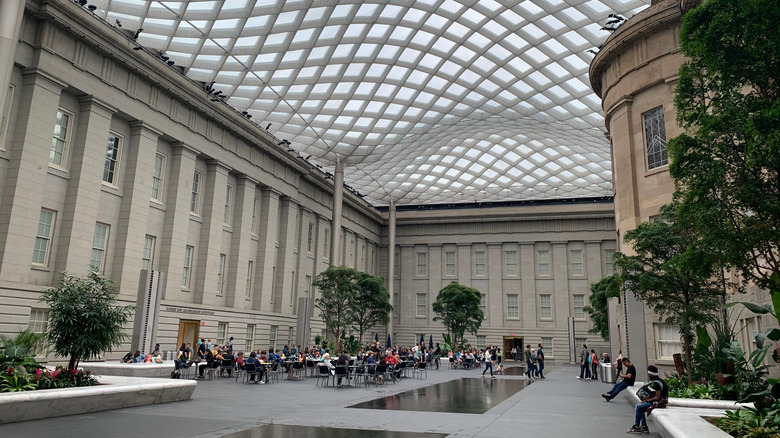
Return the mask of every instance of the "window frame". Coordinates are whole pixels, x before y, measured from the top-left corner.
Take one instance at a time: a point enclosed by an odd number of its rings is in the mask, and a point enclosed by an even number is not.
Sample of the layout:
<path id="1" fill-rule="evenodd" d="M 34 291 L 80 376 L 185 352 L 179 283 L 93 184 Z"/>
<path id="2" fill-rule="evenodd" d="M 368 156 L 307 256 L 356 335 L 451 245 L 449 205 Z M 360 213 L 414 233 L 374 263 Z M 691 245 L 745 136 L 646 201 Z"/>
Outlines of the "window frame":
<path id="1" fill-rule="evenodd" d="M 110 225 L 96 221 L 93 237 L 93 241 L 91 250 L 90 269 L 96 268 L 99 273 L 104 273 L 105 271 L 110 233 Z M 99 264 L 95 265 L 96 258 L 95 260 L 96 251 L 99 251 L 100 257 Z M 98 236 L 98 230 L 103 228 L 105 232 L 103 236 Z M 102 239 L 103 246 L 101 247 L 96 246 L 98 239 Z"/>
<path id="2" fill-rule="evenodd" d="M 249 352 L 254 351 L 254 342 L 256 331 L 256 324 L 247 324 L 247 328 L 245 340 L 245 351 Z"/>
<path id="3" fill-rule="evenodd" d="M 2 113 L 0 113 L 0 151 L 5 151 L 6 149 L 5 145 L 10 124 L 11 115 L 11 111 L 15 94 L 16 85 L 10 84 L 7 94 L 6 107 L 2 109 Z"/>
<path id="4" fill-rule="evenodd" d="M 540 308 L 539 318 L 542 320 L 552 320 L 552 294 L 539 294 L 540 300 L 539 302 Z M 545 300 L 547 301 L 547 305 L 545 305 Z M 547 317 L 544 313 L 548 313 Z"/>
<path id="5" fill-rule="evenodd" d="M 254 264 L 253 260 L 248 260 L 247 265 L 247 275 L 246 286 L 245 297 L 248 299 L 252 297 L 253 282 L 254 268 Z"/>
<path id="6" fill-rule="evenodd" d="M 478 276 L 482 277 L 487 275 L 486 262 L 487 264 L 487 256 L 486 251 L 483 250 L 479 251 L 474 251 L 474 276 Z"/>
<path id="7" fill-rule="evenodd" d="M 29 316 L 28 317 L 28 330 L 33 333 L 40 334 L 48 334 L 49 309 L 35 308 L 31 307 Z M 33 350 L 34 357 L 41 358 L 48 356 L 48 344 L 46 336 L 35 343 Z"/>
<path id="8" fill-rule="evenodd" d="M 585 320 L 586 316 L 584 311 L 585 303 L 585 294 L 573 294 L 572 296 L 573 314 L 573 318 L 577 320 Z M 578 300 L 581 300 L 581 303 L 578 303 Z"/>
<path id="9" fill-rule="evenodd" d="M 520 315 L 519 310 L 519 294 L 507 294 L 507 311 L 506 315 L 507 319 L 511 319 L 514 320 L 519 319 Z M 514 308 L 515 316 L 510 313 Z M 514 299 L 514 305 L 510 302 Z"/>
<path id="10" fill-rule="evenodd" d="M 483 313 L 483 320 L 487 320 L 487 301 L 486 294 L 484 293 L 480 293 L 480 302 L 479 307 L 480 309 Z"/>
<path id="11" fill-rule="evenodd" d="M 652 171 L 669 165 L 669 160 L 667 146 L 668 138 L 667 140 L 665 125 L 665 114 L 663 106 L 659 106 L 644 112 L 641 114 L 642 132 L 645 149 L 645 162 L 647 171 Z M 653 131 L 653 127 L 648 127 L 648 123 L 652 124 L 658 122 L 658 118 L 661 121 L 655 126 L 661 129 Z M 656 138 L 662 142 L 656 147 Z"/>
<path id="12" fill-rule="evenodd" d="M 228 184 L 226 186 L 226 193 L 224 209 L 223 220 L 223 225 L 230 227 L 232 223 L 232 213 L 233 195 L 234 189 L 232 185 Z"/>
<path id="13" fill-rule="evenodd" d="M 574 277 L 580 277 L 584 276 L 584 263 L 583 250 L 579 249 L 573 249 L 569 251 L 571 275 Z"/>
<path id="14" fill-rule="evenodd" d="M 32 264 L 36 266 L 43 266 L 45 267 L 49 265 L 50 258 L 57 212 L 46 208 L 41 208 L 41 211 L 39 215 L 39 220 L 34 243 Z M 35 257 L 39 241 L 44 241 L 46 246 L 44 252 L 42 263 L 36 261 Z M 41 216 L 45 213 L 50 213 L 50 224 L 41 224 Z M 39 233 L 41 226 L 48 227 L 48 235 L 44 236 Z"/>
<path id="15" fill-rule="evenodd" d="M 277 340 L 278 334 L 278 330 L 279 326 L 277 325 L 271 325 L 269 329 L 269 349 L 275 349 L 275 347 Z"/>
<path id="16" fill-rule="evenodd" d="M 445 251 L 445 276 L 449 277 L 453 277 L 457 274 L 456 265 L 456 251 Z M 452 260 L 448 260 L 450 256 Z"/>
<path id="17" fill-rule="evenodd" d="M 200 214 L 200 194 L 203 183 L 203 172 L 199 170 L 195 170 L 193 174 L 193 179 L 191 191 L 190 209 L 190 213 L 199 216 Z"/>
<path id="18" fill-rule="evenodd" d="M 217 345 L 224 346 L 227 338 L 228 331 L 228 327 L 229 323 L 227 322 L 218 322 L 217 329 L 217 334 L 215 340 Z"/>
<path id="19" fill-rule="evenodd" d="M 313 245 L 313 239 L 314 225 L 312 221 L 307 221 L 307 251 L 308 253 L 312 253 Z"/>
<path id="20" fill-rule="evenodd" d="M 537 250 L 537 271 L 539 276 L 547 277 L 551 276 L 551 271 L 550 250 Z"/>
<path id="21" fill-rule="evenodd" d="M 654 323 L 653 327 L 656 355 L 656 360 L 673 360 L 673 354 L 683 352 L 682 343 L 679 333 L 673 325 L 661 323 Z M 664 345 L 678 345 L 677 351 L 668 356 L 663 355 Z M 662 337 L 666 331 L 670 331 L 676 335 L 676 339 L 667 339 Z"/>
<path id="22" fill-rule="evenodd" d="M 605 262 L 604 271 L 604 276 L 609 276 L 615 274 L 615 262 L 614 258 L 616 253 L 616 249 L 604 249 L 604 258 Z"/>
<path id="23" fill-rule="evenodd" d="M 52 135 L 52 143 L 50 151 L 48 165 L 61 170 L 67 171 L 69 162 L 69 152 L 74 122 L 75 114 L 59 106 L 55 118 L 55 129 Z M 65 135 L 61 137 L 57 137 L 57 127 L 59 126 L 58 121 L 60 114 L 68 116 L 68 119 L 65 128 Z M 62 143 L 61 159 L 60 164 L 52 160 L 54 155 L 56 156 L 57 152 L 57 148 L 55 145 L 55 140 L 61 141 Z"/>
<path id="24" fill-rule="evenodd" d="M 427 293 L 417 293 L 416 295 L 415 318 L 427 318 Z M 422 303 L 420 302 L 422 298 Z"/>
<path id="25" fill-rule="evenodd" d="M 164 154 L 157 152 L 154 161 L 152 175 L 152 183 L 150 195 L 150 200 L 159 203 L 163 203 L 163 193 L 167 158 Z M 158 165 L 157 167 L 158 159 L 160 163 L 159 170 L 159 175 L 157 175 Z M 157 192 L 155 197 L 155 191 Z"/>
<path id="26" fill-rule="evenodd" d="M 192 264 L 195 254 L 195 247 L 192 245 L 185 245 L 185 249 L 183 261 L 182 277 L 181 288 L 189 290 L 192 276 Z"/>
<path id="27" fill-rule="evenodd" d="M 253 204 L 252 214 L 251 231 L 251 235 L 255 236 L 259 236 L 259 225 L 260 219 L 259 221 L 260 211 L 260 198 L 254 195 Z"/>
<path id="28" fill-rule="evenodd" d="M 216 291 L 217 295 L 222 295 L 223 293 L 226 265 L 226 254 L 220 252 L 218 260 L 217 280 L 217 284 Z"/>
<path id="29" fill-rule="evenodd" d="M 119 174 L 120 170 L 122 150 L 124 141 L 124 137 L 118 134 L 113 131 L 109 131 L 109 135 L 104 166 L 102 183 L 114 187 L 118 187 Z M 114 159 L 110 158 L 109 153 L 112 149 L 111 138 L 114 138 L 115 147 L 113 148 L 115 157 Z M 108 169 L 110 163 L 113 162 L 114 166 L 113 170 Z M 107 171 L 111 176 L 110 180 L 106 180 Z"/>
<path id="30" fill-rule="evenodd" d="M 417 257 L 416 258 L 417 268 L 416 277 L 424 277 L 428 276 L 428 252 L 416 252 Z"/>
<path id="31" fill-rule="evenodd" d="M 518 250 L 504 250 L 505 268 L 505 275 L 508 276 L 515 277 L 519 275 L 518 256 Z"/>
<path id="32" fill-rule="evenodd" d="M 149 270 L 153 269 L 154 254 L 155 250 L 156 242 L 156 236 L 145 235 L 144 244 L 142 255 L 142 269 L 146 269 Z M 151 240 L 151 246 L 146 244 Z"/>

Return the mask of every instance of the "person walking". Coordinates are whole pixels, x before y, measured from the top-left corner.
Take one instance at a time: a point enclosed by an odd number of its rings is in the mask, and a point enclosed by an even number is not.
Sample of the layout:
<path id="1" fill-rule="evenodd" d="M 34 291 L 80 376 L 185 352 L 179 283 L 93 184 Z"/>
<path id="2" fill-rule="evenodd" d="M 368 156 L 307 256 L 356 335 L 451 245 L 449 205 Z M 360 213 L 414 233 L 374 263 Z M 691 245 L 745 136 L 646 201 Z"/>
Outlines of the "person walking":
<path id="1" fill-rule="evenodd" d="M 534 363 L 532 357 L 531 349 L 530 344 L 526 344 L 525 357 L 527 369 L 525 374 L 528 379 L 533 379 L 534 367 Z"/>
<path id="2" fill-rule="evenodd" d="M 510 352 L 513 360 L 517 361 L 517 348 L 513 346 Z"/>
<path id="3" fill-rule="evenodd" d="M 598 380 L 598 358 L 596 354 L 594 349 L 591 349 L 590 361 L 591 365 L 592 373 L 591 371 L 592 380 Z"/>
<path id="4" fill-rule="evenodd" d="M 544 364 L 544 359 L 543 346 L 540 342 L 538 345 L 538 349 L 536 353 L 537 357 L 537 362 L 536 377 L 543 379 L 545 378 L 543 374 Z"/>
<path id="5" fill-rule="evenodd" d="M 580 379 L 586 378 L 584 379 L 589 381 L 591 377 L 590 374 L 590 368 L 588 363 L 590 354 L 586 344 L 582 344 L 581 357 L 580 356 L 581 364 L 581 371 L 580 375 L 575 378 Z"/>
<path id="6" fill-rule="evenodd" d="M 495 352 L 494 348 L 491 345 L 485 355 L 485 369 L 482 374 L 483 379 L 487 371 L 490 370 L 490 374 L 491 378 L 495 378 L 493 371 L 492 365 Z"/>

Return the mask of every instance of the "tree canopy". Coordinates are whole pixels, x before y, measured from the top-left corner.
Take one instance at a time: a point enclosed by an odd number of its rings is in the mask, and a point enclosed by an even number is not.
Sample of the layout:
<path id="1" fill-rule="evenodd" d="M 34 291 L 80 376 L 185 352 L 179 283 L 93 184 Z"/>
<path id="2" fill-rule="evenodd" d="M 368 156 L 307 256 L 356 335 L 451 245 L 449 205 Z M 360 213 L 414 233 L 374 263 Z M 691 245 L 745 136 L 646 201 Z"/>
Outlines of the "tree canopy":
<path id="1" fill-rule="evenodd" d="M 479 307 L 481 300 L 481 294 L 478 290 L 470 288 L 453 281 L 439 292 L 436 300 L 432 305 L 432 309 L 438 315 L 432 320 L 442 322 L 452 334 L 453 347 L 461 345 L 466 332 L 476 334 L 485 316 Z"/>
<path id="2" fill-rule="evenodd" d="M 608 302 L 609 298 L 614 298 L 620 296 L 621 284 L 620 277 L 616 274 L 602 278 L 599 282 L 592 284 L 590 288 L 591 292 L 589 300 L 591 306 L 585 306 L 583 310 L 589 314 L 593 325 L 589 332 L 600 334 L 604 340 L 609 340 L 610 329 L 609 324 Z"/>
<path id="3" fill-rule="evenodd" d="M 48 339 L 57 356 L 70 357 L 68 368 L 72 370 L 76 369 L 80 360 L 89 359 L 120 345 L 127 336 L 123 330 L 135 308 L 134 306 L 116 306 L 117 287 L 113 282 L 93 270 L 85 277 L 76 276 L 63 272 L 56 288 L 51 288 L 44 291 L 41 300 L 49 306 L 49 324 Z"/>
<path id="4" fill-rule="evenodd" d="M 690 59 L 681 67 L 675 98 L 678 123 L 686 132 L 670 141 L 668 147 L 671 160 L 670 173 L 675 180 L 680 225 L 692 227 L 703 238 L 701 243 L 732 267 L 739 269 L 745 278 L 774 293 L 780 293 L 780 152 L 780 18 L 780 3 L 776 0 L 710 0 L 684 15 L 681 37 L 682 52 Z"/>
<path id="5" fill-rule="evenodd" d="M 352 301 L 351 311 L 352 317 L 351 328 L 358 332 L 358 342 L 362 345 L 363 339 L 362 337 L 366 330 L 377 325 L 386 325 L 389 321 L 390 313 L 393 308 L 389 301 L 390 297 L 389 293 L 384 284 L 384 278 L 360 272 L 357 282 L 358 286 Z"/>

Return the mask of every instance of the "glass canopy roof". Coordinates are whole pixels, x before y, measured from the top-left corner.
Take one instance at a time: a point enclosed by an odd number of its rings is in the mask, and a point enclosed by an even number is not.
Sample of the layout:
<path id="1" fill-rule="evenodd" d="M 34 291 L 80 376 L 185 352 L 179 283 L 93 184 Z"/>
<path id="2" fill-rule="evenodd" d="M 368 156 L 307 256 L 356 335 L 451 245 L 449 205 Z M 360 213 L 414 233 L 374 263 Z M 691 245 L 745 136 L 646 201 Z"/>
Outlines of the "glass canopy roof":
<path id="1" fill-rule="evenodd" d="M 332 173 L 337 158 L 345 164 L 345 183 L 375 206 L 388 205 L 391 197 L 400 205 L 577 198 L 612 195 L 609 144 L 605 137 L 599 99 L 591 92 L 587 73 L 592 54 L 587 52 L 603 43 L 609 33 L 601 29 L 611 13 L 629 17 L 647 6 L 650 0 L 424 0 L 316 1 L 232 0 L 212 1 L 95 0 L 96 13 L 112 24 L 118 19 L 125 29 L 144 28 L 136 40 L 145 47 L 160 50 L 192 79 L 213 84 L 230 106 L 253 115 L 253 120 L 281 139 L 286 139 L 300 156 Z"/>

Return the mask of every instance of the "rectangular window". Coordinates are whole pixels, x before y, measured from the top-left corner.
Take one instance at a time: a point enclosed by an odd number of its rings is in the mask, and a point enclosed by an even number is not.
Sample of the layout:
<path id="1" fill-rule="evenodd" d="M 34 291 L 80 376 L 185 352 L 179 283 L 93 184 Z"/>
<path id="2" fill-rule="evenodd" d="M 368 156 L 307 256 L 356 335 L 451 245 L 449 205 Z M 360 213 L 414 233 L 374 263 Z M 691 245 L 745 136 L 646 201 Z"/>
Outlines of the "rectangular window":
<path id="1" fill-rule="evenodd" d="M 252 295 L 253 283 L 253 278 L 254 270 L 253 261 L 248 261 L 246 286 L 245 297 L 249 299 Z"/>
<path id="2" fill-rule="evenodd" d="M 455 252 L 445 252 L 445 276 L 454 276 L 456 275 Z"/>
<path id="3" fill-rule="evenodd" d="M 278 330 L 278 326 L 270 326 L 269 343 L 269 348 L 271 348 L 275 349 L 276 342 Z"/>
<path id="4" fill-rule="evenodd" d="M 226 266 L 226 254 L 220 254 L 219 257 L 217 275 L 217 279 L 216 292 L 221 295 L 223 288 L 224 277 Z"/>
<path id="5" fill-rule="evenodd" d="M 585 299 L 584 295 L 576 294 L 578 295 L 573 295 L 574 317 L 576 319 L 585 319 L 585 313 L 583 309 L 585 305 Z"/>
<path id="6" fill-rule="evenodd" d="M 657 359 L 673 359 L 673 354 L 682 352 L 682 344 L 680 335 L 677 329 L 672 324 L 655 324 L 656 346 L 656 353 Z"/>
<path id="7" fill-rule="evenodd" d="M 259 234 L 259 224 L 260 204 L 260 200 L 258 197 L 254 197 L 252 215 L 251 232 L 254 236 Z"/>
<path id="8" fill-rule="evenodd" d="M 230 185 L 226 185 L 226 196 L 225 200 L 223 220 L 223 224 L 230 226 L 232 221 L 232 215 L 233 187 Z"/>
<path id="9" fill-rule="evenodd" d="M 428 261 L 427 257 L 428 253 L 420 252 L 417 255 L 417 276 L 428 276 Z"/>
<path id="10" fill-rule="evenodd" d="M 228 322 L 219 322 L 217 328 L 216 345 L 224 346 L 227 338 L 228 326 Z"/>
<path id="11" fill-rule="evenodd" d="M 98 271 L 98 272 L 103 273 L 105 268 L 105 260 L 109 234 L 109 225 L 98 223 L 96 223 L 93 239 L 90 266 Z"/>
<path id="12" fill-rule="evenodd" d="M 304 293 L 304 297 L 309 297 L 312 282 L 312 278 L 310 275 L 306 275 L 305 278 Z"/>
<path id="13" fill-rule="evenodd" d="M 477 335 L 476 338 L 476 347 L 479 351 L 486 348 L 486 336 L 482 335 Z"/>
<path id="14" fill-rule="evenodd" d="M 184 261 L 182 275 L 182 282 L 181 284 L 183 288 L 189 288 L 190 281 L 191 275 L 192 263 L 194 256 L 194 247 L 187 245 L 185 248 Z"/>
<path id="15" fill-rule="evenodd" d="M 312 222 L 308 222 L 307 241 L 307 250 L 310 254 L 312 252 L 313 244 L 313 224 Z"/>
<path id="16" fill-rule="evenodd" d="M 66 168 L 67 164 L 68 149 L 69 143 L 70 127 L 72 118 L 72 114 L 68 113 L 60 108 L 57 112 L 50 154 L 50 163 L 61 168 Z"/>
<path id="17" fill-rule="evenodd" d="M 579 360 L 582 345 L 587 345 L 587 338 L 579 338 L 575 337 L 575 348 L 576 353 L 575 357 Z"/>
<path id="18" fill-rule="evenodd" d="M 43 209 L 41 208 L 34 246 L 34 250 L 32 259 L 32 263 L 36 265 L 47 266 L 49 261 L 51 242 L 53 234 L 53 230 L 56 214 L 54 211 Z"/>
<path id="19" fill-rule="evenodd" d="M 475 261 L 475 276 L 482 276 L 486 275 L 486 256 L 484 251 L 478 251 L 474 253 Z"/>
<path id="20" fill-rule="evenodd" d="M 416 317 L 425 317 L 427 313 L 427 299 L 426 294 L 422 293 L 418 293 L 420 294 L 416 294 Z"/>
<path id="21" fill-rule="evenodd" d="M 479 307 L 483 314 L 483 316 L 486 320 L 487 315 L 486 312 L 486 294 L 481 294 L 480 297 L 480 302 Z"/>
<path id="22" fill-rule="evenodd" d="M 28 330 L 33 333 L 40 334 L 46 334 L 48 331 L 48 320 L 49 314 L 47 309 L 31 309 L 28 325 Z M 46 338 L 44 337 L 35 344 L 32 352 L 35 357 L 42 357 L 46 356 L 48 344 Z"/>
<path id="23" fill-rule="evenodd" d="M 14 97 L 15 89 L 14 85 L 10 85 L 8 90 L 6 103 L 5 107 L 0 115 L 0 150 L 6 150 L 5 144 L 7 136 L 8 128 L 10 120 L 11 109 Z"/>
<path id="24" fill-rule="evenodd" d="M 751 353 L 757 349 L 755 336 L 760 332 L 759 322 L 759 318 L 754 317 L 744 319 L 745 328 L 745 332 L 748 338 L 746 344 L 746 350 Z"/>
<path id="25" fill-rule="evenodd" d="M 330 236 L 330 230 L 325 228 L 324 232 L 323 245 L 323 258 L 328 259 L 330 258 L 329 250 Z"/>
<path id="26" fill-rule="evenodd" d="M 582 250 L 571 250 L 570 252 L 571 270 L 572 276 L 583 276 L 583 261 Z"/>
<path id="27" fill-rule="evenodd" d="M 200 204 L 200 189 L 202 181 L 202 172 L 196 170 L 193 175 L 193 180 L 192 187 L 190 208 L 190 212 L 195 214 L 199 214 Z"/>
<path id="28" fill-rule="evenodd" d="M 548 357 L 552 356 L 553 346 L 553 338 L 551 337 L 543 337 L 541 338 L 541 342 L 544 352 L 545 350 L 545 356 Z"/>
<path id="29" fill-rule="evenodd" d="M 120 156 L 121 137 L 113 133 L 109 133 L 106 155 L 103 174 L 103 182 L 107 183 L 114 186 L 118 185 L 119 160 Z"/>
<path id="30" fill-rule="evenodd" d="M 256 328 L 256 324 L 247 324 L 245 351 L 249 352 L 254 351 L 254 341 Z"/>
<path id="31" fill-rule="evenodd" d="M 539 275 L 542 276 L 550 276 L 550 264 L 549 251 L 545 250 L 541 250 L 537 252 L 538 265 Z"/>
<path id="32" fill-rule="evenodd" d="M 505 251 L 505 271 L 507 276 L 518 276 L 518 268 L 517 251 Z"/>
<path id="33" fill-rule="evenodd" d="M 519 318 L 519 303 L 517 294 L 507 294 L 507 318 L 510 318 L 514 319 Z"/>
<path id="34" fill-rule="evenodd" d="M 643 119 L 645 143 L 648 171 L 668 164 L 668 159 L 666 147 L 666 141 L 664 115 L 663 108 L 658 108 L 642 115 Z"/>
<path id="35" fill-rule="evenodd" d="M 166 157 L 160 153 L 156 154 L 153 170 L 152 186 L 151 193 L 151 199 L 158 202 L 162 202 L 163 190 L 165 163 Z"/>
<path id="36" fill-rule="evenodd" d="M 605 276 L 613 275 L 615 272 L 614 264 L 615 260 L 614 261 L 615 255 L 616 250 L 604 250 L 605 266 Z"/>
<path id="37" fill-rule="evenodd" d="M 153 269 L 153 259 L 156 240 L 155 236 L 145 235 L 144 245 L 142 259 L 142 269 Z"/>
<path id="38" fill-rule="evenodd" d="M 552 319 L 551 302 L 551 295 L 547 294 L 542 294 L 544 295 L 540 295 L 540 318 L 545 319 Z"/>

